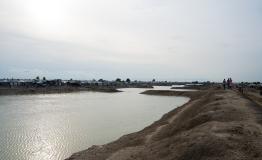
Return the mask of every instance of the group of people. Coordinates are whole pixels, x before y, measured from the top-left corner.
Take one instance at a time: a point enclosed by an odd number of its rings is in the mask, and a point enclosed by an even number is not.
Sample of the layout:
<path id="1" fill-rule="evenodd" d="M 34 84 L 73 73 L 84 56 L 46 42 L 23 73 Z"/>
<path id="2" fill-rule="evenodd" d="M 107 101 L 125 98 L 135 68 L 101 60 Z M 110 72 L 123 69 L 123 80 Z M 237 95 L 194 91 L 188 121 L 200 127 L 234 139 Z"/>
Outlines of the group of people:
<path id="1" fill-rule="evenodd" d="M 232 78 L 228 78 L 227 81 L 225 78 L 223 81 L 223 86 L 224 90 L 229 89 L 233 89 L 233 83 Z M 245 83 L 243 82 L 242 82 L 238 84 L 234 87 L 236 88 L 240 91 L 238 92 L 244 93 L 244 91 L 246 88 L 247 87 Z M 260 86 L 256 89 L 259 89 L 259 92 L 262 97 L 262 84 L 260 84 Z"/>
<path id="2" fill-rule="evenodd" d="M 232 89 L 233 86 L 233 82 L 231 78 L 226 79 L 228 80 L 224 79 L 223 81 L 223 85 L 224 91 L 227 87 L 229 89 Z"/>

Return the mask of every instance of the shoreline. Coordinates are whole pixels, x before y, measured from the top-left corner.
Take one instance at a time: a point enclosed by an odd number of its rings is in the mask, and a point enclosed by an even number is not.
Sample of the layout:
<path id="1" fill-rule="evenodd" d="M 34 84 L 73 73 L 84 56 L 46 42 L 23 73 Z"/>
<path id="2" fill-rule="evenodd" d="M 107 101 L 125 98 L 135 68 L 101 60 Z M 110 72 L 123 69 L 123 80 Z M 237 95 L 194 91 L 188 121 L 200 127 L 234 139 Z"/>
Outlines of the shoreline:
<path id="1" fill-rule="evenodd" d="M 122 92 L 122 91 L 118 89 L 125 88 L 143 88 L 147 89 L 154 88 L 151 86 L 141 86 L 137 85 L 139 86 L 124 86 L 120 87 L 104 86 L 100 86 L 86 87 L 82 86 L 78 87 L 68 86 L 61 86 L 53 87 L 55 86 L 45 87 L 11 87 L 13 88 L 7 87 L 0 87 L 0 96 L 9 95 L 24 95 L 41 94 L 45 94 L 62 93 L 66 93 L 79 92 L 83 91 L 98 92 L 113 93 Z"/>
<path id="2" fill-rule="evenodd" d="M 208 90 L 188 92 L 189 91 L 170 91 L 148 90 L 141 94 L 172 96 L 185 96 L 190 98 L 189 102 L 163 115 L 161 119 L 153 123 L 149 126 L 140 131 L 122 136 L 117 140 L 107 144 L 99 146 L 93 146 L 83 151 L 75 153 L 66 160 L 78 160 L 82 159 L 95 160 L 127 160 L 134 159 L 139 160 L 143 159 L 154 160 L 161 159 L 165 160 L 174 159 L 180 160 L 201 159 L 224 159 L 228 160 L 235 159 L 260 159 L 262 155 L 262 108 L 242 95 L 232 90 L 223 91 L 223 90 L 208 89 Z"/>
<path id="3" fill-rule="evenodd" d="M 61 93 L 68 93 L 85 91 L 102 92 L 114 93 L 115 92 L 122 92 L 116 88 L 108 87 L 98 87 L 94 88 L 80 87 L 70 87 L 66 86 L 68 87 L 28 87 L 30 88 L 22 87 L 13 87 L 15 88 L 0 87 L 0 96 L 7 95 L 25 95 L 40 94 L 44 94 Z"/>

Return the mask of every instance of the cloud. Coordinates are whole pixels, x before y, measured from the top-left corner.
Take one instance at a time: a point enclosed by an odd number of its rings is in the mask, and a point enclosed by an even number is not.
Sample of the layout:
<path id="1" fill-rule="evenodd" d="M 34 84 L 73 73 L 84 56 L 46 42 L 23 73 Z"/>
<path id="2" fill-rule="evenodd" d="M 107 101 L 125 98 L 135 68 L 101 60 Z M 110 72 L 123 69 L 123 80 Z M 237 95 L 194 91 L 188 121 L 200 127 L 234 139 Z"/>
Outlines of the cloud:
<path id="1" fill-rule="evenodd" d="M 114 76 L 131 76 L 136 79 L 151 79 L 155 77 L 172 80 L 181 79 L 198 79 L 219 80 L 229 75 L 238 80 L 262 80 L 260 71 L 261 65 L 258 59 L 261 59 L 262 25 L 261 1 L 256 0 L 248 1 L 244 0 L 238 1 L 209 1 L 205 0 L 197 1 L 189 1 L 167 0 L 163 1 L 151 0 L 114 0 L 110 1 L 104 0 L 92 1 L 80 0 L 76 1 L 70 0 L 27 0 L 23 1 L 15 0 L 1 0 L 0 5 L 0 44 L 1 62 L 0 74 L 18 76 L 21 69 L 28 71 L 25 77 L 38 71 L 51 76 L 59 75 L 63 78 L 91 78 L 101 77 L 114 79 Z"/>

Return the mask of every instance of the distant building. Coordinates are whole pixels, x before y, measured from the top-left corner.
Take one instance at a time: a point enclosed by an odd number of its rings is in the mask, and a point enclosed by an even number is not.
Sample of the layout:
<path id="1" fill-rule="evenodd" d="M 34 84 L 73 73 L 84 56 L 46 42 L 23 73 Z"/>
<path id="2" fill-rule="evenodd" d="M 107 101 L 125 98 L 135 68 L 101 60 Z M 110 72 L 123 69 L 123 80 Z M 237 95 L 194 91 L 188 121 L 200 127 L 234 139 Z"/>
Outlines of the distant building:
<path id="1" fill-rule="evenodd" d="M 0 86 L 3 87 L 11 87 L 10 84 L 9 80 L 5 79 L 1 79 L 0 82 Z"/>
<path id="2" fill-rule="evenodd" d="M 70 80 L 66 82 L 67 86 L 78 87 L 82 86 L 81 85 L 81 81 L 75 80 Z"/>
<path id="3" fill-rule="evenodd" d="M 60 79 L 55 79 L 51 80 L 46 80 L 46 82 L 45 83 L 49 86 L 62 86 L 62 80 Z"/>

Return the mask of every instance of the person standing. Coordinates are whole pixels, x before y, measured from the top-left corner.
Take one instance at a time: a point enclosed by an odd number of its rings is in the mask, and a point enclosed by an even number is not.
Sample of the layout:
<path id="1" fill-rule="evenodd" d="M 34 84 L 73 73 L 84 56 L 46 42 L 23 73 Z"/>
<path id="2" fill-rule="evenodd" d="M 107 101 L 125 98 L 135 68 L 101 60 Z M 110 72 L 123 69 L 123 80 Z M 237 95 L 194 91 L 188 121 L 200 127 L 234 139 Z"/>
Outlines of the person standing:
<path id="1" fill-rule="evenodd" d="M 227 88 L 230 89 L 230 79 L 228 77 L 227 82 Z"/>
<path id="2" fill-rule="evenodd" d="M 223 83 L 223 87 L 225 91 L 226 88 L 226 80 L 224 78 Z"/>
<path id="3" fill-rule="evenodd" d="M 233 86 L 233 82 L 231 78 L 229 78 L 229 84 L 231 90 Z"/>

